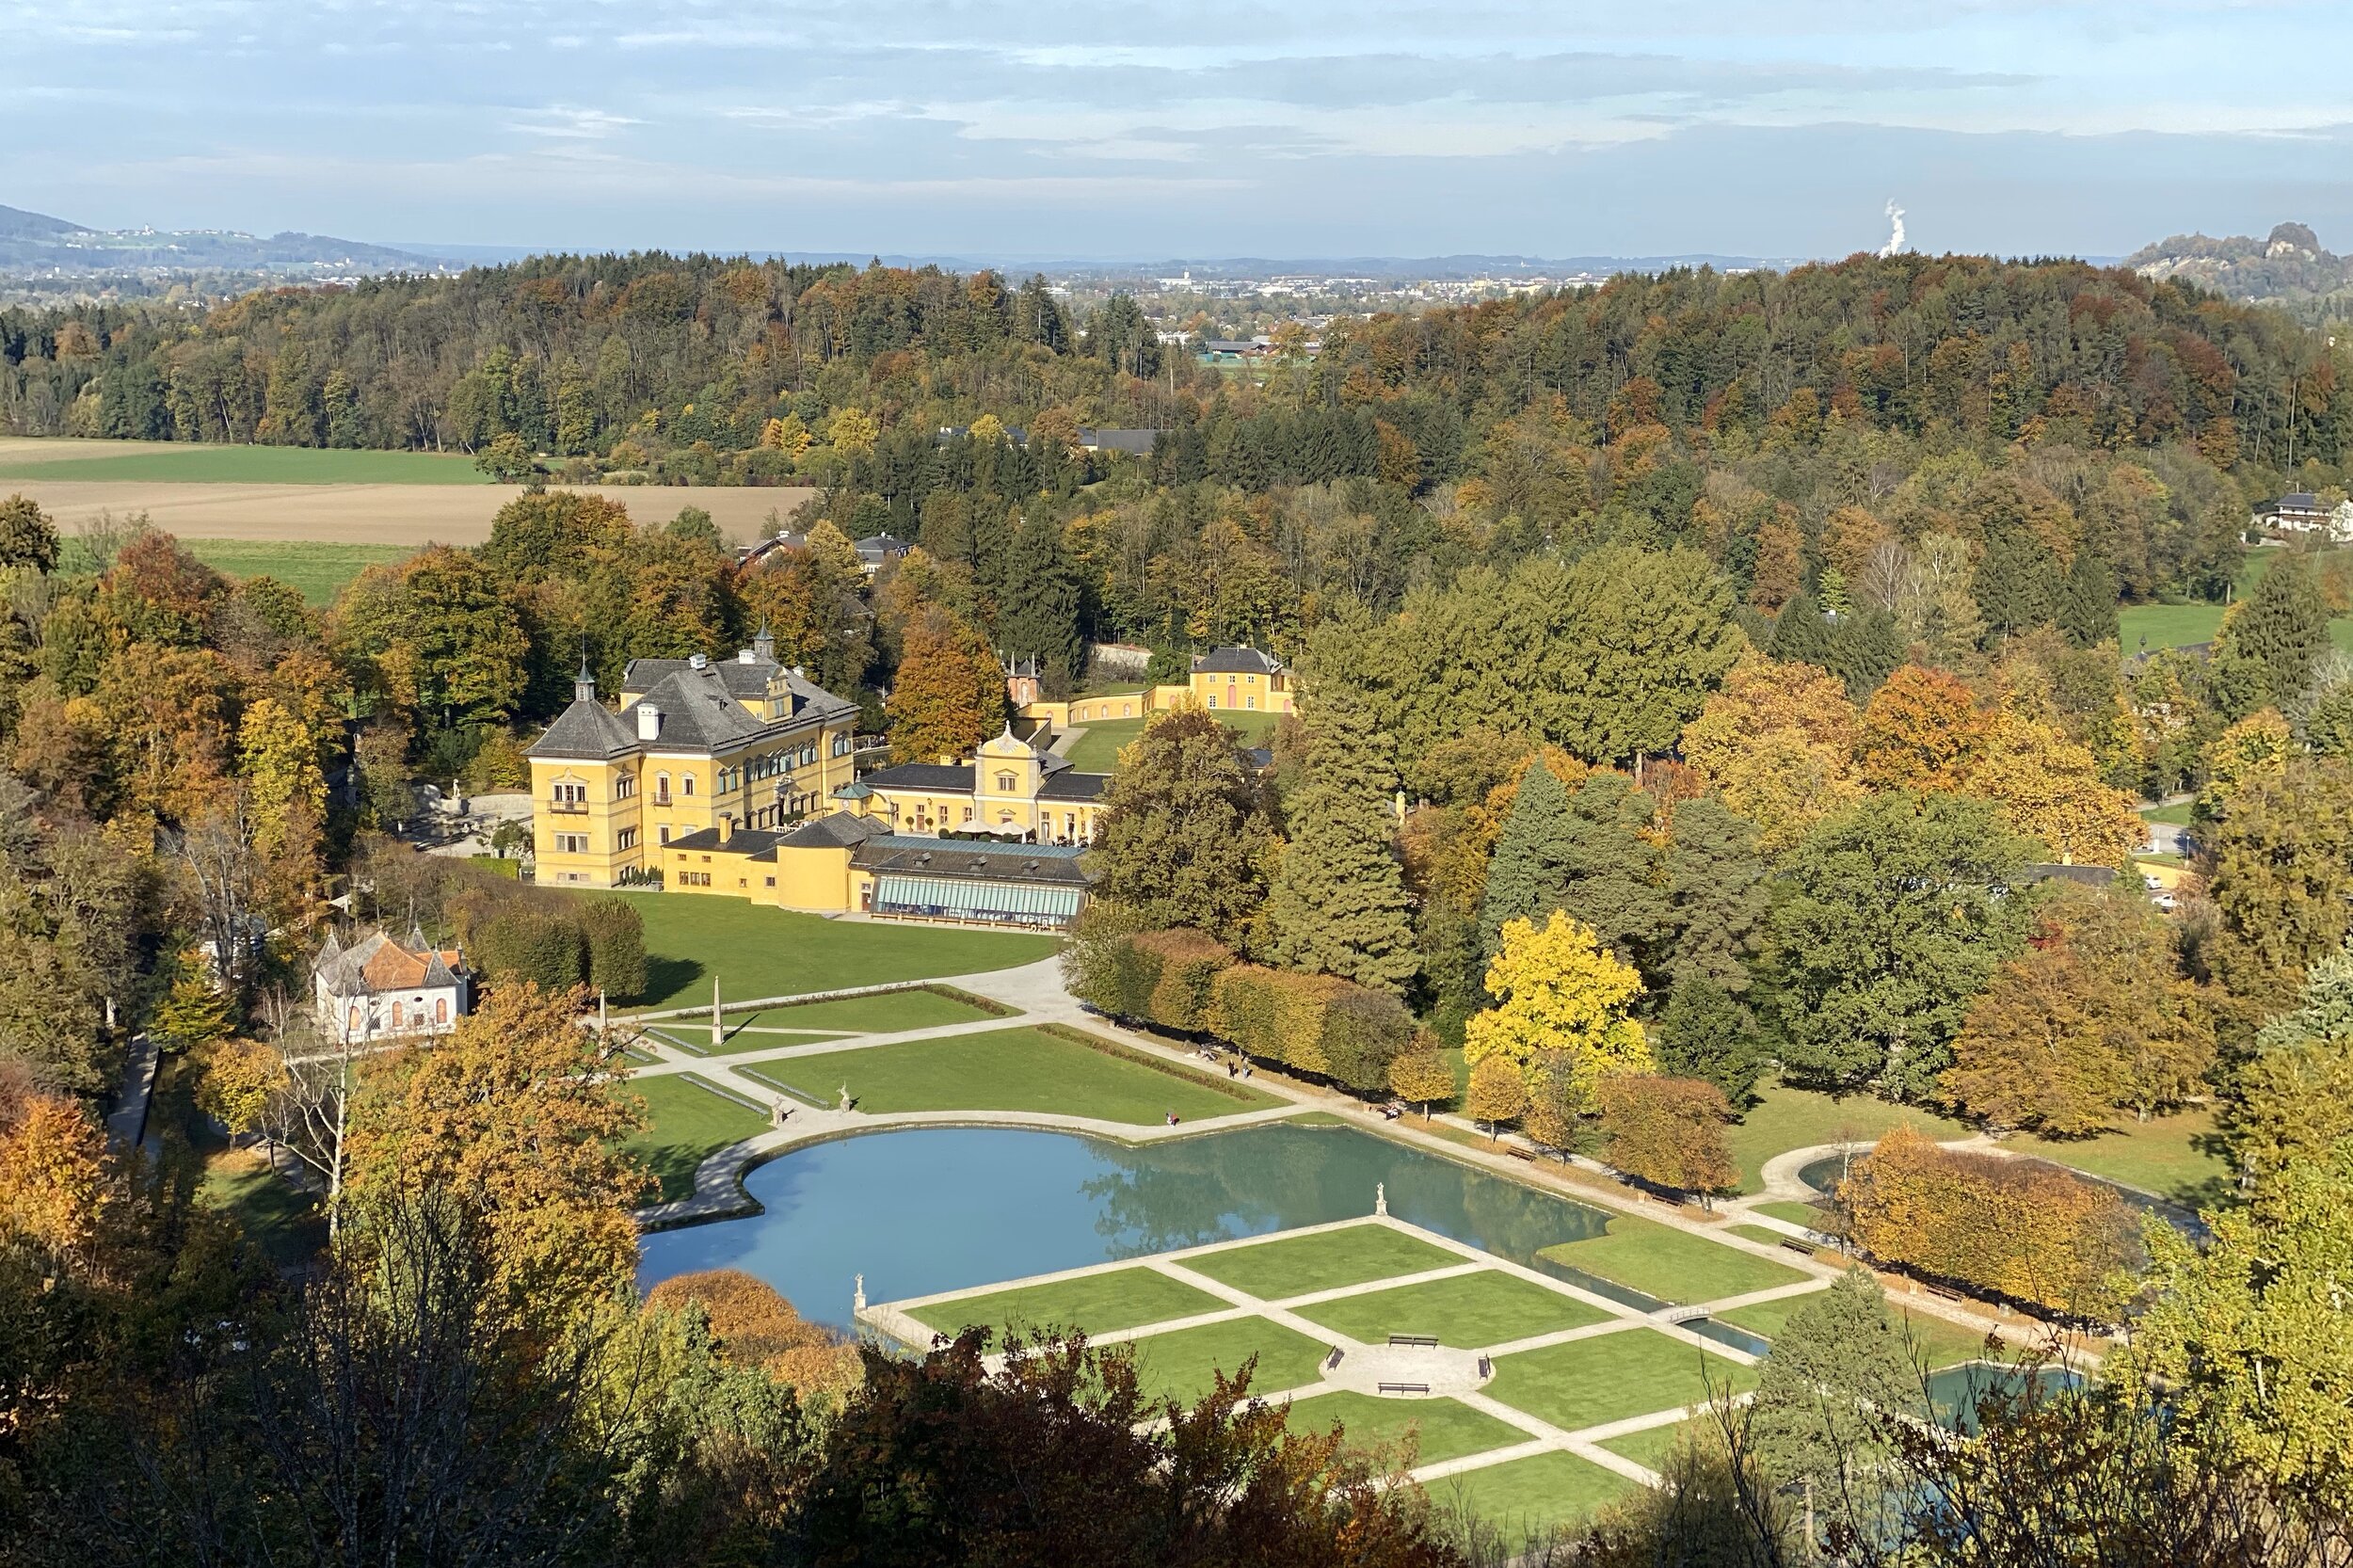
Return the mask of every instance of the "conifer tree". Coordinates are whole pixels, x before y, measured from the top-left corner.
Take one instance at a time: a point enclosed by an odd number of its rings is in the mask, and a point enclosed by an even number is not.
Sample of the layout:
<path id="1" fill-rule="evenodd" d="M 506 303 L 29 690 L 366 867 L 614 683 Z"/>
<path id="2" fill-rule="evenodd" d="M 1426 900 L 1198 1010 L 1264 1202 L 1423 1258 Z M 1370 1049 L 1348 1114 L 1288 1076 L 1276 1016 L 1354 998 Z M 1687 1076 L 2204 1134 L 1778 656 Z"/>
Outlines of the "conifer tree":
<path id="1" fill-rule="evenodd" d="M 997 643 L 1006 657 L 1016 661 L 1038 660 L 1043 685 L 1049 696 L 1067 696 L 1083 668 L 1084 645 L 1080 633 L 1080 588 L 1064 548 L 1062 528 L 1043 514 L 1023 523 L 1015 537 L 1006 568 L 1007 592 L 1000 602 L 1005 606 L 998 621 Z"/>
<path id="2" fill-rule="evenodd" d="M 1716 1086 L 1736 1110 L 1749 1104 L 1761 1065 L 1755 1021 L 1749 1009 L 1706 972 L 1691 967 L 1678 973 L 1652 1037 L 1654 1057 L 1660 1073 L 1704 1080 Z"/>
<path id="3" fill-rule="evenodd" d="M 1502 926 L 1513 918 L 1540 922 L 1561 905 L 1566 892 L 1563 869 L 1570 857 L 1573 833 L 1568 822 L 1568 796 L 1561 782 L 1540 757 L 1523 776 L 1491 861 L 1479 921 L 1482 952 L 1491 958 L 1499 948 Z"/>
<path id="4" fill-rule="evenodd" d="M 1396 782 L 1383 760 L 1389 748 L 1361 700 L 1343 688 L 1321 694 L 1309 710 L 1306 777 L 1290 812 L 1292 835 L 1269 894 L 1266 915 L 1273 934 L 1270 951 L 1276 963 L 1297 969 L 1334 974 L 1375 989 L 1400 995 L 1417 967 L 1408 900 L 1393 842 L 1396 824 L 1388 803 Z"/>
<path id="5" fill-rule="evenodd" d="M 1653 800 L 1621 773 L 1597 773 L 1587 778 L 1569 801 L 1559 904 L 1625 959 L 1647 969 L 1672 923 L 1669 895 L 1659 870 L 1660 848 L 1645 836 L 1653 823 Z"/>
<path id="6" fill-rule="evenodd" d="M 2286 709 L 2302 694 L 2319 659 L 2329 648 L 2327 602 L 2309 559 L 2291 553 L 2274 564 L 2249 599 L 2228 616 L 2217 638 L 2212 664 L 2212 688 L 2217 703 L 2228 717 L 2236 718 L 2266 706 Z"/>
<path id="7" fill-rule="evenodd" d="M 2089 549 L 2078 549 L 2060 590 L 2057 625 L 2073 648 L 2090 648 L 2121 641 L 2114 574 L 2107 561 Z"/>

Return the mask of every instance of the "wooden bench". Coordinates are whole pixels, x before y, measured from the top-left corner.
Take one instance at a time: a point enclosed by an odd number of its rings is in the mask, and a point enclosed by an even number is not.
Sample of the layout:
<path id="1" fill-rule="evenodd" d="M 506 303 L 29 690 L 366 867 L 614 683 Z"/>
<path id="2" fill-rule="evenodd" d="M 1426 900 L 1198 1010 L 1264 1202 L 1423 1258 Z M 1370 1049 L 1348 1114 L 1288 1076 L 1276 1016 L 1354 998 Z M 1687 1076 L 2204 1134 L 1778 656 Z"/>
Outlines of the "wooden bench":
<path id="1" fill-rule="evenodd" d="M 1537 1157 L 1534 1151 L 1523 1148 L 1515 1144 L 1504 1146 L 1512 1157 L 1524 1160 L 1534 1161 Z"/>
<path id="2" fill-rule="evenodd" d="M 1377 1392 L 1384 1395 L 1398 1394 L 1411 1394 L 1427 1395 L 1432 1391 L 1427 1383 L 1400 1383 L 1384 1382 L 1377 1384 Z"/>
<path id="3" fill-rule="evenodd" d="M 1388 1345 L 1420 1348 L 1436 1348 L 1441 1341 L 1434 1336 L 1424 1336 L 1393 1334 L 1388 1336 Z"/>
<path id="4" fill-rule="evenodd" d="M 1340 1366 L 1344 1358 L 1344 1352 L 1341 1347 L 1335 1346 L 1330 1351 L 1323 1364 L 1326 1370 L 1334 1369 Z"/>
<path id="5" fill-rule="evenodd" d="M 1795 1239 L 1785 1238 L 1778 1243 L 1781 1247 L 1798 1253 L 1810 1258 L 1815 1255 L 1816 1248 L 1807 1242 Z"/>
<path id="6" fill-rule="evenodd" d="M 1924 1288 L 1932 1295 L 1942 1299 L 1958 1303 L 1968 1300 L 1961 1292 L 1935 1283 L 1924 1283 Z"/>

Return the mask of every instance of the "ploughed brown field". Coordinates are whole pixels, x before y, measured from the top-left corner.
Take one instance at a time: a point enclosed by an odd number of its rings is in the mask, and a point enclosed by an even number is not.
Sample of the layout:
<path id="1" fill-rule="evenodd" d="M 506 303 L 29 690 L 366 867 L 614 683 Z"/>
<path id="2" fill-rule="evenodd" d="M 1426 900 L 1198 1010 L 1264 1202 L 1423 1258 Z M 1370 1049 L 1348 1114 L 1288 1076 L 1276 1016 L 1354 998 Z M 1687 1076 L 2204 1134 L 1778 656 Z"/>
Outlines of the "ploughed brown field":
<path id="1" fill-rule="evenodd" d="M 32 497 L 68 531 L 105 511 L 120 518 L 144 511 L 155 525 L 184 538 L 264 541 L 314 541 L 411 547 L 431 543 L 477 544 L 488 538 L 491 518 L 520 488 L 483 483 L 465 457 L 428 455 L 325 452 L 280 448 L 202 448 L 175 443 L 0 438 L 0 499 L 18 492 Z M 689 504 L 709 512 L 724 534 L 742 543 L 762 536 L 817 492 L 808 487 L 721 488 L 568 486 L 621 503 L 639 522 L 665 520 Z M 243 478 L 243 474 L 267 472 L 269 480 Z"/>

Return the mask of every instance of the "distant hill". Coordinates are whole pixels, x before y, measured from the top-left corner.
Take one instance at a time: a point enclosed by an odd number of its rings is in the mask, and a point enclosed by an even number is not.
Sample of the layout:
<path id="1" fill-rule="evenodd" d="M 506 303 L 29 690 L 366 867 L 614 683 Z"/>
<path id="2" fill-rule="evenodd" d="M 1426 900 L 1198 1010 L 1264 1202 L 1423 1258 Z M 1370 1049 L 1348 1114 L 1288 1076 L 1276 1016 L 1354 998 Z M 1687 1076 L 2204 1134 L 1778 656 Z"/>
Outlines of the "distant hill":
<path id="1" fill-rule="evenodd" d="M 443 264 L 443 258 L 328 236 L 288 232 L 265 237 L 227 230 L 165 231 L 149 228 L 104 232 L 42 214 L 0 205 L 0 276 L 57 276 L 96 280 L 173 275 L 247 274 L 310 278 L 402 271 L 432 271 Z"/>
<path id="2" fill-rule="evenodd" d="M 2247 236 L 2213 237 L 2198 233 L 2173 236 L 2132 253 L 2122 264 L 2150 278 L 2188 280 L 2244 302 L 2272 301 L 2299 308 L 2300 314 L 2340 314 L 2353 309 L 2353 258 L 2340 256 L 2325 248 L 2313 230 L 2300 222 L 2282 222 L 2261 240 Z"/>

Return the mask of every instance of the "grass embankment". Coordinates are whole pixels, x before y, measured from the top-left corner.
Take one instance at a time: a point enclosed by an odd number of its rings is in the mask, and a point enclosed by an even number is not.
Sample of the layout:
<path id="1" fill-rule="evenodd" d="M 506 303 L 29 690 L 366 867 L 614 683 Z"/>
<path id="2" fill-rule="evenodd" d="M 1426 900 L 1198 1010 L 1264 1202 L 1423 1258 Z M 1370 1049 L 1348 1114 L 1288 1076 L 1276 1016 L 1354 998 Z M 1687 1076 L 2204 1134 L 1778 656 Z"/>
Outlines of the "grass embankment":
<path id="1" fill-rule="evenodd" d="M 2128 1121 L 2114 1129 L 2082 1140 L 2048 1140 L 2025 1134 L 2007 1142 L 2006 1147 L 2126 1185 L 2189 1207 L 2217 1207 L 2231 1201 L 2235 1186 L 2235 1171 L 2218 1144 L 2213 1112 L 2192 1108 L 2145 1124 Z"/>
<path id="2" fill-rule="evenodd" d="M 677 1074 L 629 1081 L 622 1088 L 645 1100 L 648 1125 L 624 1142 L 623 1148 L 645 1161 L 660 1182 L 660 1192 L 647 1201 L 675 1202 L 694 1191 L 696 1169 L 711 1153 L 767 1129 L 771 1122 L 762 1113 Z"/>
<path id="3" fill-rule="evenodd" d="M 714 975 L 725 999 L 779 997 L 898 982 L 932 979 L 1013 968 L 1050 956 L 1060 950 L 1060 938 L 1051 936 L 840 920 L 762 906 L 728 897 L 651 892 L 605 894 L 629 901 L 642 912 L 649 978 L 646 996 L 630 1000 L 640 1010 L 709 1004 Z"/>
<path id="4" fill-rule="evenodd" d="M 752 1064 L 737 1070 L 820 1105 L 833 1105 L 845 1084 L 860 1111 L 871 1112 L 952 1111 L 1017 1112 L 1071 1115 L 1138 1126 L 1160 1123 L 1172 1110 L 1184 1121 L 1197 1121 L 1280 1105 L 1280 1101 L 1242 1085 L 1163 1071 L 1160 1064 L 1036 1029 L 1010 1030 L 823 1052 Z"/>
<path id="5" fill-rule="evenodd" d="M 295 541 L 275 542 L 215 539 L 190 539 L 182 541 L 193 555 L 216 570 L 234 578 L 270 576 L 298 590 L 309 604 L 321 607 L 330 604 L 342 588 L 368 566 L 401 561 L 416 552 L 400 546 Z"/>
<path id="6" fill-rule="evenodd" d="M 1927 1314 L 1910 1312 L 1899 1300 L 1889 1302 L 1915 1354 L 1933 1369 L 1984 1356 L 1986 1352 L 1983 1334 Z M 1781 1337 L 1790 1318 L 1817 1298 L 1812 1295 L 1801 1295 L 1735 1308 L 1716 1316 L 1722 1321 L 1773 1340 Z"/>
<path id="7" fill-rule="evenodd" d="M 1908 1123 L 1937 1141 L 1972 1137 L 1974 1128 L 1922 1108 L 1897 1105 L 1859 1094 L 1837 1097 L 1784 1084 L 1767 1083 L 1759 1085 L 1759 1102 L 1727 1131 L 1731 1151 L 1740 1173 L 1740 1192 L 1756 1192 L 1761 1185 L 1761 1168 L 1771 1157 L 1791 1149 L 1844 1142 L 1870 1144 L 1887 1131 Z"/>
<path id="8" fill-rule="evenodd" d="M 204 483 L 298 485 L 397 484 L 481 486 L 493 483 L 465 456 L 408 452 L 162 442 L 83 441 L 59 440 L 39 443 L 12 442 L 0 452 L 0 481 Z"/>
<path id="9" fill-rule="evenodd" d="M 1698 1304 L 1802 1282 L 1813 1276 L 1770 1260 L 1668 1226 L 1629 1215 L 1611 1214 L 1604 1234 L 1541 1249 L 1540 1256 L 1675 1304 Z"/>

